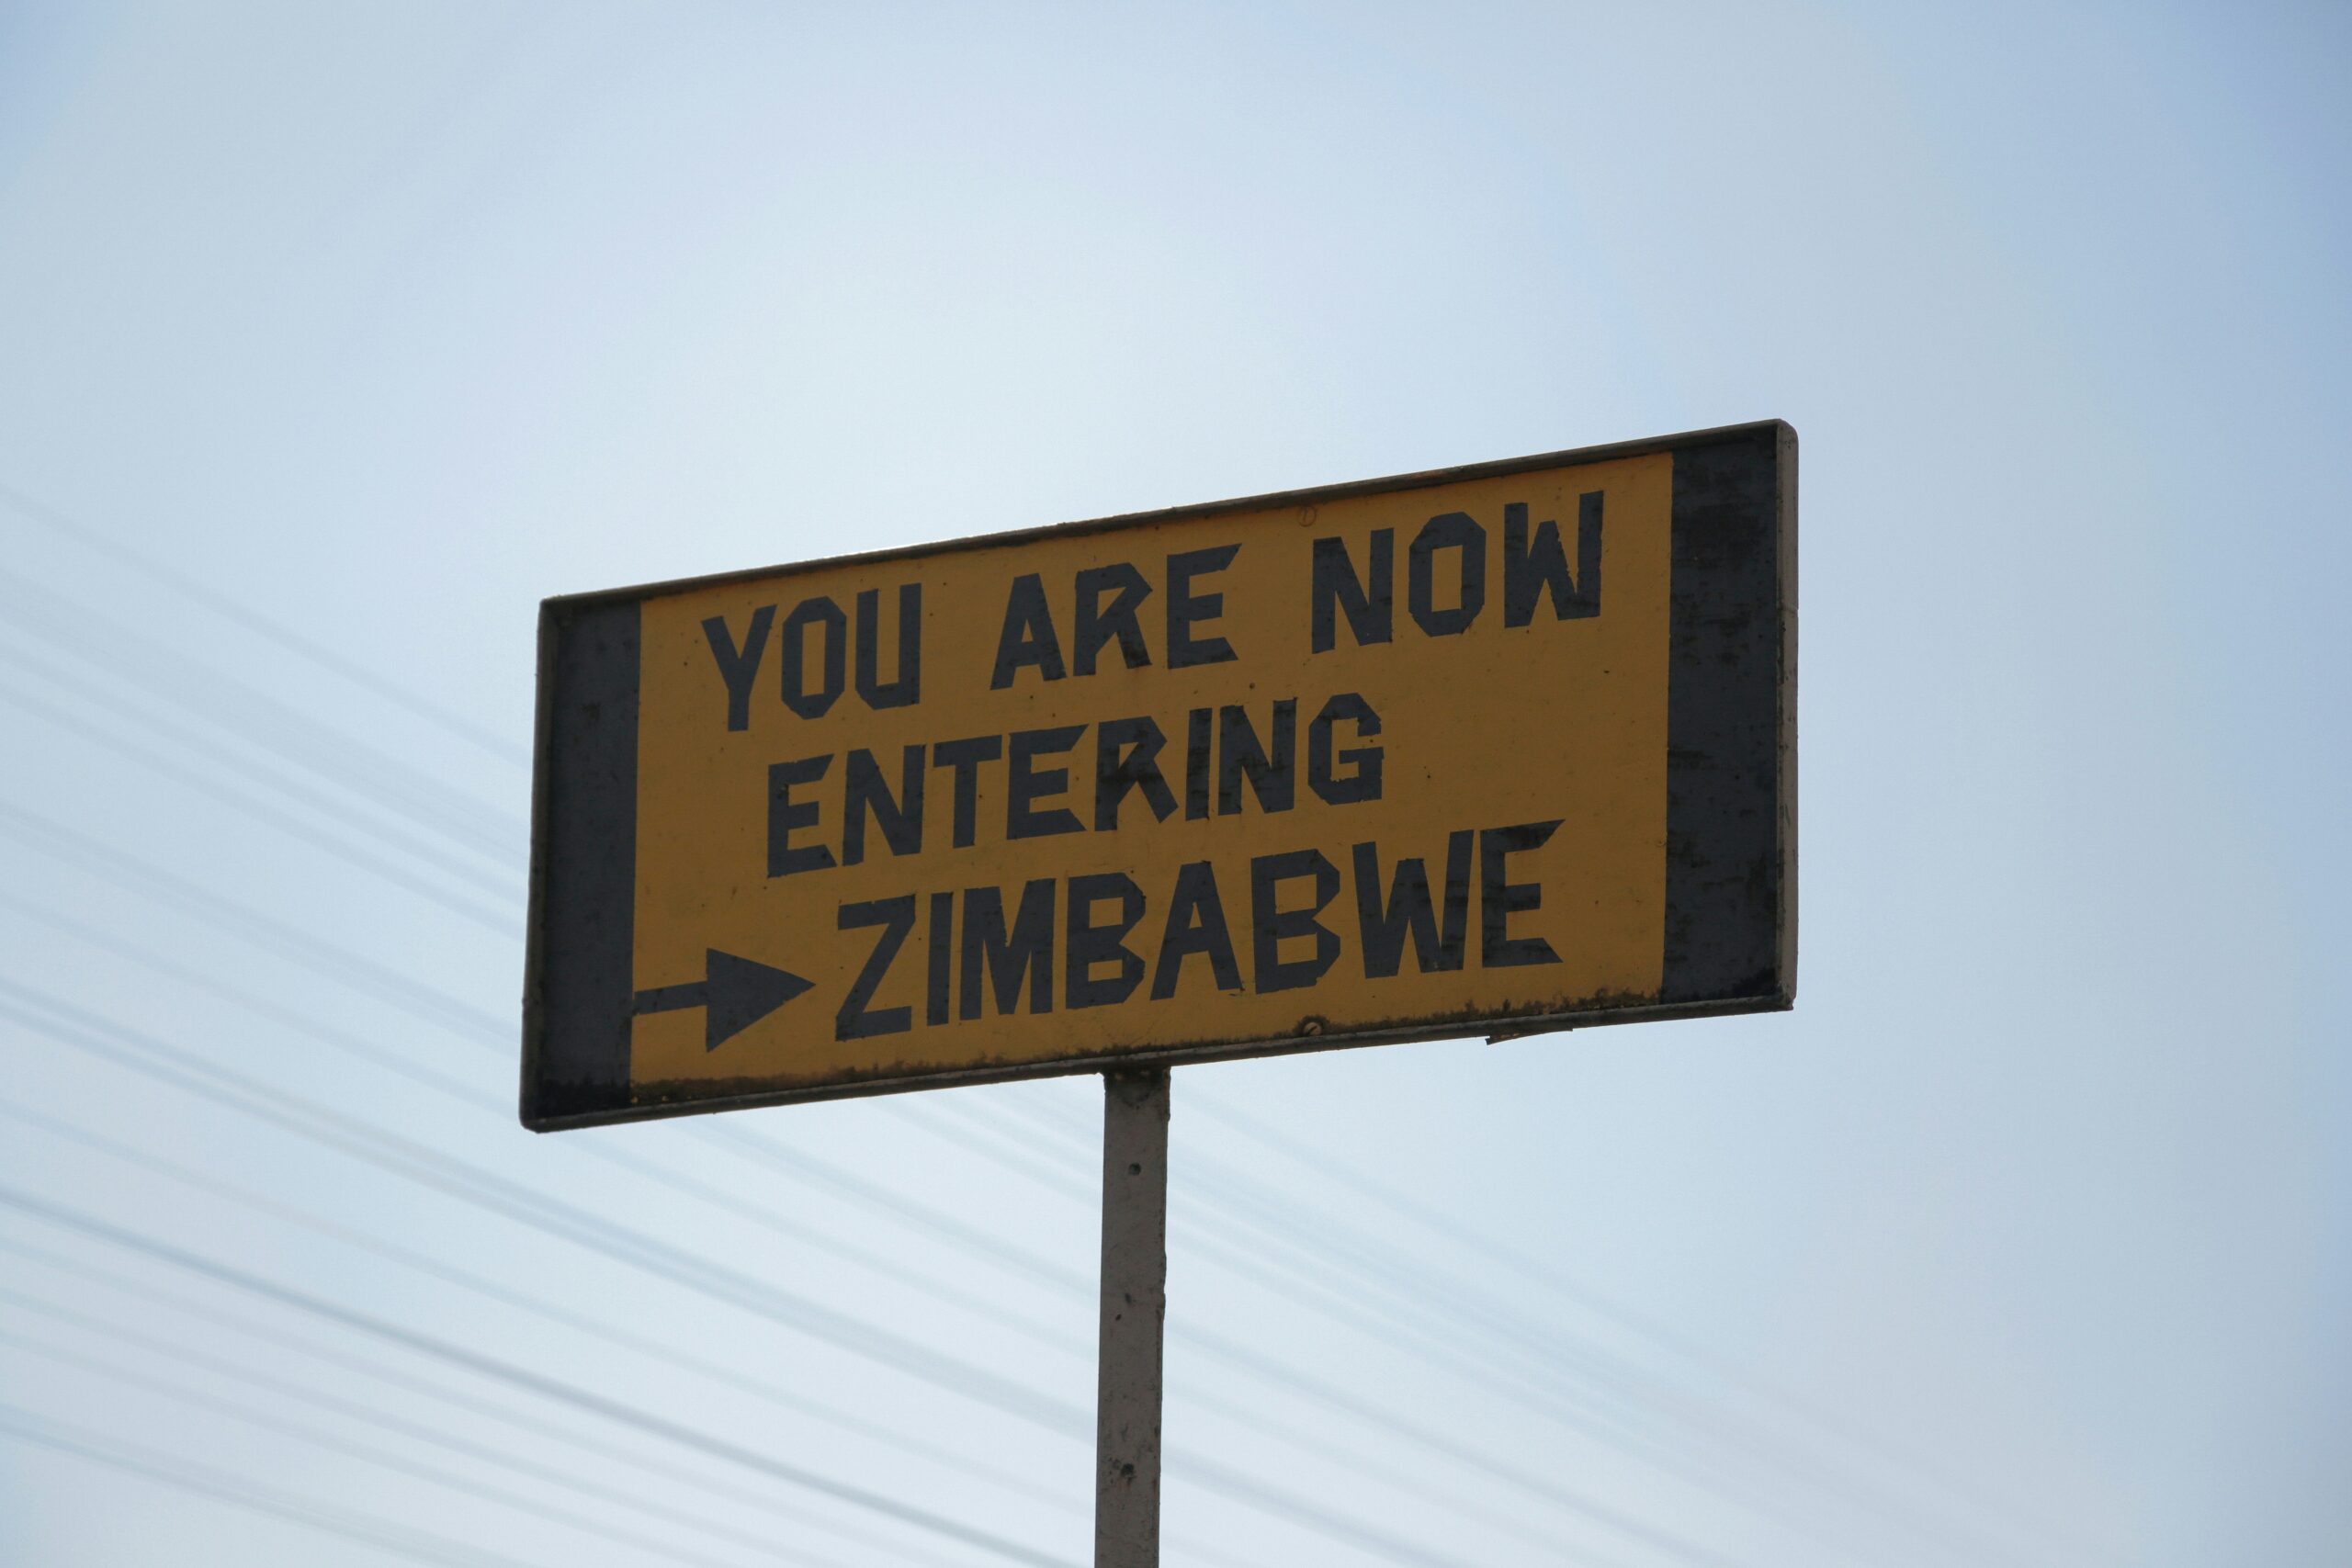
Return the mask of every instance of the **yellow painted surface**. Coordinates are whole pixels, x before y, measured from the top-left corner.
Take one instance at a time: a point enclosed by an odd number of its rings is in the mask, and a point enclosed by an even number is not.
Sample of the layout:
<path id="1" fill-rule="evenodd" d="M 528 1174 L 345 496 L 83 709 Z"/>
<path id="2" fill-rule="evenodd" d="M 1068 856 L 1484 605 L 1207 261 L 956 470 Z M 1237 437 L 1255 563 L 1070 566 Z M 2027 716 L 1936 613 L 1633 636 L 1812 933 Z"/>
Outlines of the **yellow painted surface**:
<path id="1" fill-rule="evenodd" d="M 1657 993 L 1663 953 L 1671 457 L 1660 455 L 1248 513 L 974 547 L 913 559 L 834 566 L 656 597 L 643 604 L 634 984 L 639 990 L 700 980 L 711 947 L 795 972 L 814 988 L 707 1052 L 699 1010 L 650 1012 L 634 1021 L 631 1078 L 640 1095 L 728 1080 L 785 1089 L 841 1078 L 1077 1057 L 1127 1048 L 1261 1040 L 1637 1000 Z M 1481 964 L 1480 859 L 1472 855 L 1464 963 L 1423 974 L 1409 939 L 1396 976 L 1366 976 L 1352 846 L 1376 844 L 1385 900 L 1399 857 L 1419 857 L 1434 890 L 1444 882 L 1449 833 L 1555 820 L 1562 824 L 1542 847 L 1508 857 L 1507 881 L 1540 887 L 1540 907 L 1509 914 L 1507 935 L 1548 942 L 1558 961 L 1493 968 Z M 931 895 L 1001 887 L 1009 917 L 1026 882 L 1057 879 L 1051 1010 L 1000 1015 L 992 989 L 967 1020 L 959 947 L 952 952 L 949 1021 L 933 1022 L 927 1006 Z M 858 593 L 879 591 L 879 676 L 897 674 L 899 591 L 922 584 L 921 699 L 911 706 L 870 709 L 853 682 L 821 718 L 798 717 L 779 697 L 781 625 L 802 600 L 827 595 L 850 623 L 844 662 L 854 670 Z M 1038 573 L 1066 661 L 1075 644 L 1074 573 L 1131 562 L 1152 586 L 1138 617 L 1151 663 L 1129 670 L 1113 644 L 1093 673 L 1050 681 L 1024 667 L 1005 690 L 989 688 L 1014 578 Z M 830 754 L 826 776 L 791 793 L 820 814 L 788 840 L 841 853 L 846 758 L 869 750 L 896 794 L 907 745 L 926 747 L 921 852 L 899 856 L 871 829 L 863 863 L 770 876 L 770 765 Z M 1188 819 L 1182 806 L 1188 711 L 1240 705 L 1261 741 L 1280 698 L 1297 701 L 1295 806 L 1266 812 L 1245 784 L 1238 814 Z M 1074 750 L 1039 762 L 1069 769 L 1069 792 L 1035 803 L 1074 810 L 1086 830 L 1008 840 L 1006 761 L 980 765 L 973 844 L 951 844 L 952 775 L 927 749 L 960 738 L 1086 725 Z M 1318 850 L 1338 873 L 1337 893 L 1317 918 L 1339 940 L 1339 957 L 1313 986 L 1265 993 L 1253 974 L 1251 858 Z M 1565 621 L 1540 597 L 1529 626 L 1504 625 L 1504 506 L 1523 502 L 1532 524 L 1553 521 L 1574 569 L 1579 494 L 1603 493 L 1600 613 Z M 1063 946 L 1069 877 L 1127 874 L 1146 902 L 1128 942 L 1145 971 L 1128 1000 L 1068 1006 Z M 1343 537 L 1361 572 L 1375 529 L 1395 530 L 1394 640 L 1360 648 L 1339 615 L 1334 649 L 1310 652 L 1310 558 L 1317 536 Z M 1458 636 L 1427 637 L 1408 613 L 1409 547 L 1431 516 L 1459 511 L 1485 530 L 1486 606 Z M 1151 997 L 1178 868 L 1197 861 L 1213 866 L 1242 984 L 1220 991 L 1205 955 L 1183 959 L 1172 997 Z M 1125 795 L 1115 831 L 1092 830 L 1097 725 L 1148 715 L 1168 739 L 1159 761 L 1179 808 L 1158 821 L 1141 791 Z M 1306 777 L 1310 719 L 1338 693 L 1359 693 L 1381 717 L 1375 742 L 1337 723 L 1340 748 L 1376 743 L 1385 756 L 1380 798 L 1333 805 L 1318 797 Z M 882 931 L 838 929 L 842 906 L 913 895 L 916 922 L 865 1010 L 909 1009 L 905 1029 L 840 1040 L 839 1010 Z M 1238 544 L 1230 568 L 1195 579 L 1193 592 L 1222 594 L 1222 614 L 1193 627 L 1232 644 L 1232 662 L 1167 667 L 1167 556 Z M 729 694 L 703 624 L 718 615 L 740 641 L 761 605 L 776 607 L 741 731 L 728 729 Z M 1453 606 L 1456 552 L 1437 552 L 1438 607 Z M 1315 886 L 1306 878 L 1278 886 L 1283 908 L 1310 904 Z M 1312 936 L 1287 940 L 1277 956 L 1293 964 L 1314 954 Z"/>

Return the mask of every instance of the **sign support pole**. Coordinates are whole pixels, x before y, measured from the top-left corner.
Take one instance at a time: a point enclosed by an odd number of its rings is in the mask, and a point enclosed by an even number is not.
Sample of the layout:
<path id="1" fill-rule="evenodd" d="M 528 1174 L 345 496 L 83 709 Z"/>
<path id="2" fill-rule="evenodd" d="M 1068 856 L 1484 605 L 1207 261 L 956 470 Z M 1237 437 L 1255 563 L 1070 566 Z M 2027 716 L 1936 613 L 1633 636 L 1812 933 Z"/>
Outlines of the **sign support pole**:
<path id="1" fill-rule="evenodd" d="M 1105 1071 L 1096 1482 L 1095 1568 L 1159 1568 L 1170 1070 L 1163 1068 Z"/>

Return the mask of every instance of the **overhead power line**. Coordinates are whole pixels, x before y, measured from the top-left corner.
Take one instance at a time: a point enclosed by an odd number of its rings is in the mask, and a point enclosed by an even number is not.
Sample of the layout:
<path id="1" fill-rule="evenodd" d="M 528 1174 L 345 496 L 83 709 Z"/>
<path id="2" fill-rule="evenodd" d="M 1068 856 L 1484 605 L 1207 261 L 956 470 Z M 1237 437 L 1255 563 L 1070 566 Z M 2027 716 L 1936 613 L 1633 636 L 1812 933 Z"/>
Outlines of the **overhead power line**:
<path id="1" fill-rule="evenodd" d="M 376 745 L 350 737 L 177 648 L 164 643 L 0 567 L 0 614 L 112 677 L 159 694 L 188 712 L 206 715 L 284 760 L 389 808 L 417 816 L 495 862 L 521 864 L 524 836 L 520 820 Z"/>
<path id="2" fill-rule="evenodd" d="M 0 1103 L 1 1113 L 195 1191 L 205 1192 L 501 1304 L 700 1377 L 732 1392 L 748 1393 L 791 1414 L 823 1423 L 1046 1506 L 1067 1509 L 1078 1506 L 1068 1489 L 1056 1489 L 956 1449 L 837 1408 L 741 1367 L 695 1355 L 668 1341 L 614 1325 L 578 1311 L 333 1220 L 329 1220 L 87 1129 L 72 1125 L 28 1107 Z"/>
<path id="3" fill-rule="evenodd" d="M 488 1212 L 959 1394 L 1063 1436 L 1081 1438 L 1091 1431 L 1091 1414 L 1027 1386 L 873 1325 L 817 1302 L 504 1179 L 464 1161 L 205 1061 L 169 1044 L 12 982 L 0 981 L 0 1014 L 79 1049 L 121 1063 Z"/>
<path id="4" fill-rule="evenodd" d="M 149 1449 L 122 1443 L 84 1428 L 44 1418 L 12 1405 L 0 1404 L 0 1436 L 81 1459 L 248 1511 L 302 1525 L 352 1542 L 438 1568 L 537 1568 L 535 1564 L 366 1514 L 323 1503 Z"/>
<path id="5" fill-rule="evenodd" d="M 383 856 L 270 807 L 243 792 L 225 787 L 157 750 L 133 742 L 85 721 L 57 705 L 0 684 L 0 700 L 52 725 L 129 758 L 147 773 L 164 777 L 341 860 L 424 897 L 476 925 L 503 934 L 511 934 L 516 916 L 514 910 L 497 911 L 418 874 Z"/>
<path id="6" fill-rule="evenodd" d="M 1076 1568 L 1064 1560 L 966 1523 L 754 1450 L 605 1395 L 398 1325 L 17 1190 L 0 1185 L 0 1203 L 49 1224 L 129 1250 L 192 1274 L 607 1421 L 663 1438 L 676 1445 L 833 1501 L 845 1503 L 1011 1561 L 1046 1568 Z"/>
<path id="7" fill-rule="evenodd" d="M 68 1366 L 331 1452 L 476 1498 L 571 1532 L 627 1544 L 650 1558 L 704 1568 L 741 1568 L 740 1563 L 685 1548 L 673 1539 L 657 1538 L 531 1499 L 509 1488 L 488 1484 L 470 1474 L 431 1464 L 305 1423 L 277 1416 L 171 1380 L 134 1371 L 128 1367 L 0 1329 L 0 1343 Z M 610 1486 L 600 1487 L 550 1467 L 536 1465 L 481 1445 L 458 1443 L 410 1424 L 407 1436 L 462 1452 L 477 1463 L 504 1469 L 609 1506 L 633 1507 L 636 1500 Z M 735 1534 L 736 1543 L 808 1568 L 841 1568 L 840 1560 L 817 1556 L 775 1540 Z M 687 1512 L 656 1507 L 653 1514 L 673 1529 L 700 1529 L 705 1523 Z M 382 1427 L 386 1419 L 368 1412 L 354 1417 Z M 0 1297 L 24 1302 L 22 1295 L 0 1288 Z"/>
<path id="8" fill-rule="evenodd" d="M 1766 1382 L 1646 1314 L 1635 1312 L 1552 1266 L 1532 1258 L 1424 1203 L 1306 1146 L 1212 1092 L 1187 1100 L 1206 1115 L 1271 1153 L 1303 1166 L 1453 1246 L 1457 1246 L 1736 1388 L 1830 1442 L 1879 1466 L 1907 1469 L 1918 1479 L 1951 1494 L 1968 1490 L 1891 1438 L 1860 1433 L 1811 1402 Z M 1861 1504 L 1965 1562 L 2054 1560 L 2051 1548 L 1995 1540 L 1991 1528 L 2006 1511 L 1983 1497 L 1965 1495 L 1957 1515 L 1924 1509 L 1900 1495 L 1823 1475 L 1787 1443 L 1758 1433 L 1733 1438 L 1750 1456 Z M 1301 1224 L 1294 1212 L 1283 1223 L 1294 1243 L 1363 1274 L 1373 1253 L 1393 1258 L 1396 1249 L 1323 1216 L 1311 1225 Z M 1470 1302 L 1455 1279 L 1435 1286 L 1448 1310 L 1464 1313 L 1487 1332 L 1468 1337 L 1474 1344 L 1515 1343 L 1548 1359 L 1561 1354 L 1555 1344 L 1534 1345 L 1542 1331 L 1487 1304 Z M 1700 1412 L 1690 1401 L 1663 1394 L 1628 1365 L 1589 1348 L 1579 1357 L 1599 1376 L 1637 1397 L 1672 1402 L 1686 1418 L 1724 1424 L 1722 1411 Z M 1240 1180 L 1229 1173 L 1208 1183 L 1230 1191 Z M 2045 1534 L 2033 1521 L 2018 1521 L 2012 1528 L 2023 1533 Z M 1653 1386 L 1636 1393 L 1628 1386 L 1641 1380 Z M 1269 1203 L 1262 1184 L 1257 1205 L 1262 1213 Z"/>
<path id="9" fill-rule="evenodd" d="M 488 1014 L 413 977 L 322 940 L 285 921 L 252 910 L 215 894 L 189 879 L 161 869 L 41 814 L 0 802 L 0 832 L 58 860 L 74 864 L 116 885 L 150 896 L 242 937 L 291 953 L 300 953 L 306 964 L 402 1009 L 423 1021 L 476 1037 L 504 1032 Z"/>
<path id="10" fill-rule="evenodd" d="M 126 698 L 122 692 L 19 643 L 7 649 L 7 661 L 17 674 L 29 673 L 73 699 L 73 707 L 86 716 L 103 713 L 138 734 L 167 745 L 173 755 L 196 758 L 271 793 L 272 798 L 290 801 L 391 849 L 397 850 L 506 903 L 518 912 L 524 908 L 521 865 L 492 866 L 454 840 L 436 825 L 414 813 L 362 808 L 350 792 L 338 785 L 311 784 L 305 777 L 217 739 L 203 728 L 177 716 L 185 709 L 149 689 L 146 707 Z"/>
<path id="11" fill-rule="evenodd" d="M 0 1104 L 0 1112 L 145 1169 L 187 1188 L 209 1192 L 485 1296 L 738 1388 L 777 1399 L 795 1411 L 845 1427 L 1057 1506 L 1069 1506 L 1069 1499 L 955 1453 L 814 1404 L 805 1397 L 748 1378 L 738 1370 L 688 1356 L 673 1348 L 605 1325 L 334 1222 L 320 1219 L 266 1196 L 238 1189 L 183 1166 L 28 1108 Z M 1362 1481 L 1425 1498 L 1539 1547 L 1556 1557 L 1596 1562 L 1588 1549 L 1567 1547 L 1550 1532 L 1530 1528 L 1442 1488 L 1414 1470 L 1355 1459 Z M 1193 1402 L 1260 1430 L 1313 1450 L 1317 1435 L 1283 1422 L 1262 1409 L 1202 1389 L 1190 1395 Z M 1181 1450 L 1172 1463 L 1185 1473 L 1197 1456 Z M 1195 1546 L 1187 1554 L 1205 1557 L 1216 1553 Z M 1221 1483 L 1229 1485 L 1234 1473 L 1228 1466 Z M 939 1299 L 951 1305 L 957 1298 L 942 1292 Z"/>
<path id="12" fill-rule="evenodd" d="M 510 765 L 526 768 L 532 763 L 529 750 L 425 699 L 350 659 L 188 576 L 171 568 L 2 481 L 0 500 L 24 516 L 74 540 L 87 548 L 169 588 L 228 621 L 304 659 Z"/>
<path id="13" fill-rule="evenodd" d="M 338 1387 L 354 1377 L 447 1407 L 523 1435 L 526 1440 L 567 1448 L 622 1465 L 634 1482 L 650 1476 L 770 1515 L 794 1528 L 813 1528 L 882 1550 L 905 1553 L 904 1541 L 858 1513 L 820 1518 L 787 1503 L 770 1489 L 736 1481 L 734 1471 L 687 1459 L 673 1462 L 624 1441 L 598 1435 L 603 1429 L 571 1420 L 536 1416 L 306 1337 L 277 1322 L 264 1324 L 157 1288 L 79 1258 L 0 1233 L 0 1251 L 28 1258 L 56 1271 L 159 1308 L 177 1319 L 208 1324 L 256 1342 L 275 1366 L 296 1355 L 334 1370 Z"/>

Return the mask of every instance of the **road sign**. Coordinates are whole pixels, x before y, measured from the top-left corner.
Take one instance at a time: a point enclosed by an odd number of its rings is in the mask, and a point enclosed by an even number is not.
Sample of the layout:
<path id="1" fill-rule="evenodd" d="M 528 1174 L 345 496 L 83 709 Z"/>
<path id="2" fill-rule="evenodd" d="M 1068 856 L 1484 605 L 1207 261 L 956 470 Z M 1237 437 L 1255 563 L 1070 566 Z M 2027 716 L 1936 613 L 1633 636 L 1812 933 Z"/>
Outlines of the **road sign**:
<path id="1" fill-rule="evenodd" d="M 540 1129 L 735 1106 L 1351 1044 L 1789 1007 L 1794 993 L 1795 434 L 1773 423 L 547 602 L 544 605 L 522 1119 Z"/>

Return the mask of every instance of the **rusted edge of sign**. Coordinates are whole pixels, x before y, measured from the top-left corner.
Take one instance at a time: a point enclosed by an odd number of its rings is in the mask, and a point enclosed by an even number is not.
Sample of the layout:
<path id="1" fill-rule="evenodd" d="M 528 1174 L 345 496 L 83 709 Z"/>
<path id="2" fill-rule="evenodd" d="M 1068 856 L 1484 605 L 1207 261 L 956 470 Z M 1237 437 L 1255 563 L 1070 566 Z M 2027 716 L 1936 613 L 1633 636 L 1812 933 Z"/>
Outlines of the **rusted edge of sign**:
<path id="1" fill-rule="evenodd" d="M 1793 1005 L 1796 979 L 1797 433 L 1783 421 L 1767 421 L 1623 443 L 549 599 L 541 607 L 520 1119 L 535 1131 L 917 1089 L 1482 1034 L 1503 1038 L 1604 1024 L 1786 1010 Z M 761 1079 L 696 1083 L 690 1098 L 635 1100 L 628 1071 L 633 989 L 639 606 L 648 599 L 730 582 L 786 577 L 824 569 L 1019 546 L 1040 539 L 1268 510 L 1662 453 L 1673 455 L 1666 954 L 1659 997 L 1553 1012 L 1481 1013 L 1329 1033 L 1311 1017 L 1288 1037 L 1171 1046 L 910 1073 L 887 1068 L 811 1088 L 763 1089 Z"/>

